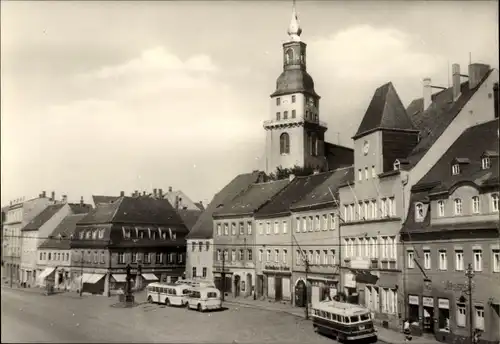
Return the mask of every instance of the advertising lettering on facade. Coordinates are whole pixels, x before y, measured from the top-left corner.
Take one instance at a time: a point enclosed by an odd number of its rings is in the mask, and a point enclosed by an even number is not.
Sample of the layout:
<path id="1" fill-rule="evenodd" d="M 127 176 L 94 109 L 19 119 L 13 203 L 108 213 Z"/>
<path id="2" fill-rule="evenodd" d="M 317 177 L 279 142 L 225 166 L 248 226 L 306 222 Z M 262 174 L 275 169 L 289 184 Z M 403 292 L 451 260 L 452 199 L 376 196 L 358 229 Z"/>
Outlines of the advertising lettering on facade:
<path id="1" fill-rule="evenodd" d="M 443 309 L 447 309 L 451 308 L 449 306 L 449 300 L 447 299 L 443 299 L 439 298 L 438 301 L 438 308 Z"/>
<path id="2" fill-rule="evenodd" d="M 426 307 L 434 307 L 434 299 L 431 297 L 423 297 L 423 306 Z"/>
<path id="3" fill-rule="evenodd" d="M 356 285 L 355 276 L 353 273 L 349 272 L 347 272 L 344 277 L 345 277 L 344 282 L 344 286 L 350 288 L 356 288 Z"/>
<path id="4" fill-rule="evenodd" d="M 286 266 L 274 265 L 265 265 L 265 270 L 280 271 L 290 271 L 290 267 Z"/>
<path id="5" fill-rule="evenodd" d="M 414 295 L 409 295 L 409 304 L 414 305 L 419 305 L 419 297 Z"/>

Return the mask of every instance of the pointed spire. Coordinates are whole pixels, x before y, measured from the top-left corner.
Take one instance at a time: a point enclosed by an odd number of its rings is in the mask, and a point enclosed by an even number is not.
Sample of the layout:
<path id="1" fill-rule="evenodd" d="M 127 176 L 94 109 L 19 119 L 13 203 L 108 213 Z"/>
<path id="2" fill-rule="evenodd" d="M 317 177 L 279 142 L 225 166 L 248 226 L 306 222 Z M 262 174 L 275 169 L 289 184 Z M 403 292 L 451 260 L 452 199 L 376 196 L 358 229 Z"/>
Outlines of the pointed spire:
<path id="1" fill-rule="evenodd" d="M 288 30 L 288 34 L 290 37 L 291 41 L 296 41 L 296 42 L 300 41 L 300 36 L 302 32 L 299 21 L 297 16 L 295 4 L 295 0 L 293 0 L 293 5 L 292 16 L 290 24 Z"/>

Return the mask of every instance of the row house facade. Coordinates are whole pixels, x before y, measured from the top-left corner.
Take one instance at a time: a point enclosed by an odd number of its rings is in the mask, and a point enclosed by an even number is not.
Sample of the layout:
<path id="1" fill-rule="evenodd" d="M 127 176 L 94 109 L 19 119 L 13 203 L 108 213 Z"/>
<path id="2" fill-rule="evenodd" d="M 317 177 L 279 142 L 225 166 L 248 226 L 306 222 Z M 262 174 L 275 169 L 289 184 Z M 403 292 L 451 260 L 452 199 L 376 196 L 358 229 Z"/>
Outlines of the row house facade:
<path id="1" fill-rule="evenodd" d="M 255 213 L 254 217 L 256 222 L 255 242 L 257 250 L 255 269 L 257 279 L 256 284 L 256 297 L 262 297 L 277 301 L 293 302 L 292 280 L 293 250 L 294 245 L 290 207 L 293 203 L 298 201 L 306 194 L 327 179 L 331 173 L 327 172 L 304 177 L 289 176 L 290 183 L 286 187 Z"/>
<path id="2" fill-rule="evenodd" d="M 36 198 L 25 200 L 17 200 L 10 203 L 5 213 L 5 220 L 3 229 L 4 239 L 2 250 L 6 267 L 5 272 L 6 276 L 14 281 L 19 282 L 21 277 L 22 234 L 21 230 L 48 206 L 55 203 L 55 193 L 52 191 L 52 197 L 47 197 L 45 190 Z"/>
<path id="3" fill-rule="evenodd" d="M 79 285 L 74 283 L 71 279 L 71 254 L 70 241 L 73 237 L 77 223 L 85 217 L 87 213 L 80 213 L 78 214 L 70 214 L 65 217 L 50 234 L 39 246 L 37 252 L 37 269 L 38 273 L 37 284 L 42 287 L 46 286 L 48 280 L 53 281 L 53 285 L 56 289 L 78 291 Z"/>
<path id="4" fill-rule="evenodd" d="M 500 287 L 500 254 L 499 211 L 499 160 L 498 119 L 468 128 L 422 179 L 413 187 L 408 216 L 401 233 L 404 243 L 406 270 L 404 281 L 406 291 L 405 296 L 408 318 L 425 332 L 433 333 L 439 341 L 452 343 L 458 340 L 470 340 L 470 327 L 481 331 L 481 343 L 497 343 L 500 339 Z M 472 272 L 472 291 L 468 287 L 467 271 L 470 265 Z"/>
<path id="5" fill-rule="evenodd" d="M 28 286 L 42 285 L 42 269 L 39 268 L 37 262 L 39 245 L 50 236 L 51 232 L 60 224 L 67 215 L 72 214 L 84 214 L 89 212 L 93 207 L 88 204 L 84 204 L 83 199 L 78 203 L 67 203 L 67 199 L 64 195 L 62 200 L 48 206 L 22 229 L 22 244 L 21 267 L 21 281 Z"/>
<path id="6" fill-rule="evenodd" d="M 292 233 L 294 246 L 292 270 L 292 280 L 294 288 L 294 305 L 303 308 L 307 302 L 314 304 L 327 299 L 332 299 L 338 294 L 340 279 L 338 263 L 340 249 L 339 245 L 341 216 L 339 214 L 338 187 L 352 178 L 353 168 L 341 168 L 327 173 L 328 178 L 323 181 L 311 191 L 303 195 L 300 200 L 291 205 Z"/>
<path id="7" fill-rule="evenodd" d="M 255 255 L 256 251 L 254 214 L 288 184 L 288 179 L 270 182 L 258 183 L 252 185 L 226 204 L 215 210 L 213 214 L 214 242 L 215 249 L 214 264 L 214 278 L 216 286 L 224 292 L 231 292 L 236 297 L 253 295 L 256 281 L 255 270 Z"/>
<path id="8" fill-rule="evenodd" d="M 214 275 L 213 270 L 214 264 L 214 242 L 213 237 L 214 233 L 213 226 L 213 214 L 217 209 L 222 207 L 233 199 L 239 194 L 248 188 L 252 184 L 258 182 L 264 177 L 263 172 L 255 171 L 251 173 L 241 174 L 237 176 L 215 195 L 211 202 L 199 217 L 187 236 L 187 250 L 186 271 L 185 276 L 188 278 L 199 278 L 214 281 Z"/>
<path id="9" fill-rule="evenodd" d="M 98 294 L 110 295 L 115 289 L 124 289 L 126 280 L 126 268 L 129 263 L 135 276 L 135 288 L 140 289 L 144 284 L 154 281 L 173 282 L 182 277 L 185 270 L 186 238 L 188 231 L 179 215 L 166 199 L 158 199 L 146 196 L 129 197 L 121 196 L 114 202 L 102 204 L 78 222 L 76 230 L 71 241 L 71 264 L 72 268 L 71 277 L 83 291 Z"/>

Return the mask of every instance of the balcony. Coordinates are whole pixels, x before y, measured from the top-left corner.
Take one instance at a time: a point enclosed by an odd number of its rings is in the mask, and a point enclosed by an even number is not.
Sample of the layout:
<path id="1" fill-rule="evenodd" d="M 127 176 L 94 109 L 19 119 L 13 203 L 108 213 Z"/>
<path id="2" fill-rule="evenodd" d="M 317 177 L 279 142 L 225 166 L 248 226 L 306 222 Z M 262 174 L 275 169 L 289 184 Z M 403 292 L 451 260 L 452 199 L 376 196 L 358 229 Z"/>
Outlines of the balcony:
<path id="1" fill-rule="evenodd" d="M 321 127 L 326 128 L 328 127 L 327 123 L 323 121 L 311 119 L 303 117 L 295 117 L 297 118 L 279 119 L 267 120 L 263 122 L 263 127 L 266 129 L 284 127 L 303 125 L 304 123 L 308 123 L 317 124 Z"/>

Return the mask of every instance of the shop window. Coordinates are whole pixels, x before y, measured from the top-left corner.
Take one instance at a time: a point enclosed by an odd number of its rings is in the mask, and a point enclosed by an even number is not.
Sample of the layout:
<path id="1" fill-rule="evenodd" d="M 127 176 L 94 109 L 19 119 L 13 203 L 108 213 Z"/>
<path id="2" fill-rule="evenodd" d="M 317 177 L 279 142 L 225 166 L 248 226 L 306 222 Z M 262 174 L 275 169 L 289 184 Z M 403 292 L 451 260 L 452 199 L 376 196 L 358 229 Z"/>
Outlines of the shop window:
<path id="1" fill-rule="evenodd" d="M 450 330 L 450 317 L 449 304 L 449 300 L 447 299 L 438 299 L 438 322 L 439 330 L 445 332 L 449 332 Z"/>
<path id="2" fill-rule="evenodd" d="M 457 326 L 461 327 L 465 327 L 466 323 L 466 308 L 465 304 L 457 304 L 457 318 L 456 320 Z"/>

